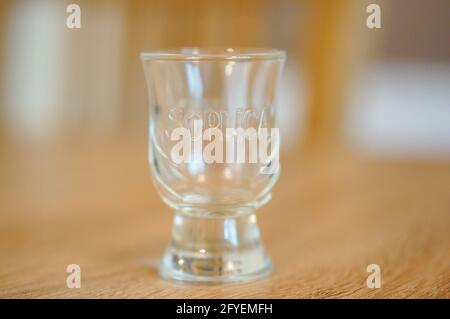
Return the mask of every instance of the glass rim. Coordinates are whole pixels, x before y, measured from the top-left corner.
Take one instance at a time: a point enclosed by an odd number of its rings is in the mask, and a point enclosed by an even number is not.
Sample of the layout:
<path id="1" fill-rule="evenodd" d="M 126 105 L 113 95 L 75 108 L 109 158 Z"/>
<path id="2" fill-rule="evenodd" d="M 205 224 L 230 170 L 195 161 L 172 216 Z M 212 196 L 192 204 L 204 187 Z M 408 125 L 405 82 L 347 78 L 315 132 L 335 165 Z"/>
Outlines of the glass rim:
<path id="1" fill-rule="evenodd" d="M 153 60 L 157 61 L 160 60 L 190 61 L 211 60 L 243 61 L 254 60 L 283 60 L 287 57 L 285 51 L 277 49 L 267 48 L 220 48 L 183 47 L 183 48 L 160 50 L 142 51 L 140 54 L 142 61 Z"/>

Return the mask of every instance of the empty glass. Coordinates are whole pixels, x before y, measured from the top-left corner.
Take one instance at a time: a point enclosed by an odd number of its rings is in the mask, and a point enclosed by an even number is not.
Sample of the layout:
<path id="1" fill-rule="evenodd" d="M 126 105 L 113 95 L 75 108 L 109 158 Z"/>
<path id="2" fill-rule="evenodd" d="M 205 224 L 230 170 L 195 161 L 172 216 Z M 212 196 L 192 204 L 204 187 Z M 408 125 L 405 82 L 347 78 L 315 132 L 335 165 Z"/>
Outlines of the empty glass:
<path id="1" fill-rule="evenodd" d="M 175 210 L 171 241 L 160 264 L 160 273 L 164 278 L 197 282 L 225 282 L 255 279 L 269 273 L 271 264 L 261 242 L 254 210 L 266 203 L 271 197 L 270 191 L 279 176 L 279 136 L 277 124 L 276 99 L 277 84 L 285 58 L 284 51 L 268 49 L 233 49 L 215 50 L 186 48 L 181 50 L 142 52 L 141 57 L 147 84 L 150 110 L 149 127 L 149 161 L 154 183 L 164 201 Z"/>

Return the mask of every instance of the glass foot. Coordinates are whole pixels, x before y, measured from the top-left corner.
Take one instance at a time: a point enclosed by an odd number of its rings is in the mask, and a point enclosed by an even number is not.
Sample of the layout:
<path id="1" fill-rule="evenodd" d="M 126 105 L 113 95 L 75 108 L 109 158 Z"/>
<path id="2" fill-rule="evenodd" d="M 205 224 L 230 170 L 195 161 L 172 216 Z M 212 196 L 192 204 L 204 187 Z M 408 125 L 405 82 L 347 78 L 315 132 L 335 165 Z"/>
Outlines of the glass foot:
<path id="1" fill-rule="evenodd" d="M 223 217 L 217 214 L 199 217 L 194 215 L 176 212 L 174 218 L 172 234 L 172 239 L 162 259 L 159 270 L 162 277 L 167 279 L 197 283 L 213 283 L 234 282 L 254 280 L 269 275 L 271 268 L 271 262 L 265 251 L 260 239 L 259 230 L 254 213 L 229 217 L 228 215 Z"/>

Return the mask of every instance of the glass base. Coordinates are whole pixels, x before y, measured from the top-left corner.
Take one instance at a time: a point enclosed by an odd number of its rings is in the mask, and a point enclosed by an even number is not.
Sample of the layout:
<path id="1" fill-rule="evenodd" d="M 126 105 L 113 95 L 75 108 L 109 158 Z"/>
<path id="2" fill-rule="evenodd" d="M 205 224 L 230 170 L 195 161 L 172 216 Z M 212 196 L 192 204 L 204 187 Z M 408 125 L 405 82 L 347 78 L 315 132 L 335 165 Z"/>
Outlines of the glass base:
<path id="1" fill-rule="evenodd" d="M 271 262 L 265 251 L 260 239 L 259 230 L 254 213 L 233 216 L 214 214 L 201 217 L 176 211 L 174 218 L 172 234 L 172 239 L 162 259 L 159 270 L 161 276 L 166 279 L 199 283 L 213 283 L 234 282 L 254 280 L 269 275 L 271 268 Z"/>

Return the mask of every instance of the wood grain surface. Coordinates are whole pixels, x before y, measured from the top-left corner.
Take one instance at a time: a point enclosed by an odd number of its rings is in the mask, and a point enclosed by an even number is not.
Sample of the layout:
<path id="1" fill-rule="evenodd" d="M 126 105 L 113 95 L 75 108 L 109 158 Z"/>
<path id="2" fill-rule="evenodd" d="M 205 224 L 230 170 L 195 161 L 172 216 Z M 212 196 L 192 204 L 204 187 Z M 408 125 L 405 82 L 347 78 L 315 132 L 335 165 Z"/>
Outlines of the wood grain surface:
<path id="1" fill-rule="evenodd" d="M 302 153 L 294 151 L 284 154 L 282 175 L 273 192 L 273 200 L 260 210 L 258 217 L 265 245 L 273 260 L 274 271 L 268 278 L 251 283 L 216 285 L 190 285 L 164 281 L 158 275 L 155 267 L 169 239 L 171 223 L 171 210 L 161 202 L 148 176 L 145 139 L 131 137 L 108 143 L 66 143 L 56 147 L 31 146 L 23 147 L 11 145 L 3 146 L 0 157 L 0 297 L 103 298 L 308 298 L 376 297 L 387 298 L 412 297 L 450 297 L 450 166 L 448 162 L 414 161 L 370 159 L 338 151 Z M 66 266 L 73 263 L 81 265 L 81 289 L 66 288 Z M 380 289 L 370 289 L 366 286 L 367 264 L 380 264 L 382 285 Z"/>

